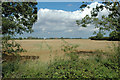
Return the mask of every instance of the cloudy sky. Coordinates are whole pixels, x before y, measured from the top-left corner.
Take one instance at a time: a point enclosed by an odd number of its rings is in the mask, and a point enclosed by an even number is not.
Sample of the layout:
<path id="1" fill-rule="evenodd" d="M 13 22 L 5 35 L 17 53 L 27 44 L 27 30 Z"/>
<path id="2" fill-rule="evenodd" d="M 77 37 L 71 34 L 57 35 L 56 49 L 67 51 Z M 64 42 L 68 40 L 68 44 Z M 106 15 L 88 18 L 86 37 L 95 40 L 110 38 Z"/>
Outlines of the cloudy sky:
<path id="1" fill-rule="evenodd" d="M 90 11 L 98 4 L 98 5 L 102 5 L 102 4 L 97 2 L 93 2 L 88 4 L 90 7 L 90 9 L 86 8 L 85 7 L 83 13 L 79 8 L 81 4 L 82 6 L 82 2 L 38 2 L 38 6 L 37 4 L 38 10 L 38 14 L 37 12 L 38 17 L 37 21 L 33 26 L 33 28 L 34 32 L 30 34 L 26 33 L 25 33 L 22 35 L 18 37 L 30 37 L 28 36 L 37 37 L 44 37 L 48 38 L 53 37 L 65 37 L 74 38 L 78 38 L 82 37 L 83 38 L 87 38 L 93 35 L 93 32 L 99 30 L 93 27 L 95 26 L 91 24 L 89 24 L 87 28 L 84 28 L 80 26 L 76 25 L 76 20 L 80 20 L 86 15 L 90 15 Z M 106 15 L 108 14 L 108 12 L 105 8 L 102 12 L 101 11 L 98 17 L 102 16 L 103 14 Z"/>

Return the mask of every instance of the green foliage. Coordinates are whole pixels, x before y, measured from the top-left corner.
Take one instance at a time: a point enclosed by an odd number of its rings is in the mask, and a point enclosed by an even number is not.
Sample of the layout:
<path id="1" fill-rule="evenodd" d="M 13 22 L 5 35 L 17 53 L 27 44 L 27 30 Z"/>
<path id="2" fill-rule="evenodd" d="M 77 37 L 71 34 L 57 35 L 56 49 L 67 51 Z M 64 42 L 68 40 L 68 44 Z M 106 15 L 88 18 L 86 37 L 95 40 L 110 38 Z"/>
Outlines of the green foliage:
<path id="1" fill-rule="evenodd" d="M 79 7 L 82 8 L 83 8 L 87 6 L 87 4 L 84 4 Z"/>
<path id="2" fill-rule="evenodd" d="M 113 31 L 109 34 L 110 40 L 120 40 L 119 37 L 119 35 L 115 32 L 117 31 Z"/>
<path id="3" fill-rule="evenodd" d="M 69 56 L 71 60 L 76 61 L 74 60 L 78 60 L 78 54 L 75 52 L 79 51 L 77 49 L 78 46 L 79 48 L 79 45 L 70 44 L 63 39 L 62 39 L 64 43 L 62 46 L 61 50 L 65 52 L 67 56 L 68 55 Z"/>
<path id="4" fill-rule="evenodd" d="M 32 39 L 32 37 L 27 37 L 27 39 Z"/>
<path id="5" fill-rule="evenodd" d="M 8 62 L 3 64 L 2 67 L 2 74 L 3 78 L 10 76 L 12 76 L 13 73 L 14 75 L 15 71 L 17 71 L 19 68 L 19 61 L 17 59 L 16 61 Z"/>
<path id="6" fill-rule="evenodd" d="M 17 33 L 18 34 L 23 34 L 23 32 L 32 32 L 32 26 L 35 21 L 36 23 L 37 17 L 37 6 L 36 8 L 37 3 L 35 2 L 3 2 L 2 5 L 2 34 L 5 35 L 3 34 L 7 35 L 5 34 L 13 35 Z"/>
<path id="7" fill-rule="evenodd" d="M 102 39 L 103 37 L 103 35 L 100 31 L 98 34 L 97 32 L 96 38 L 98 39 Z"/>
<path id="8" fill-rule="evenodd" d="M 89 38 L 89 39 L 94 40 L 110 40 L 110 38 L 108 37 L 96 38 L 96 36 L 92 36 L 90 37 Z"/>
<path id="9" fill-rule="evenodd" d="M 81 25 L 82 27 L 86 27 L 88 26 L 86 25 L 91 23 L 95 25 L 95 28 L 99 28 L 99 32 L 100 31 L 103 33 L 105 33 L 105 31 L 114 31 L 110 34 L 111 40 L 120 40 L 120 36 L 119 38 L 120 32 L 120 5 L 118 1 L 114 2 L 104 2 L 103 1 L 104 5 L 100 5 L 98 6 L 97 4 L 96 8 L 93 8 L 91 12 L 91 16 L 86 15 L 82 20 L 76 20 L 76 24 L 79 25 Z M 99 12 L 103 10 L 103 8 L 105 8 L 109 11 L 111 12 L 107 15 L 109 16 L 104 15 L 100 18 L 102 19 L 97 18 L 97 17 L 99 13 Z M 84 7 L 84 4 L 83 5 Z"/>
<path id="10" fill-rule="evenodd" d="M 102 36 L 104 35 L 100 32 L 98 32 L 96 36 L 89 37 L 89 39 L 96 40 L 101 40 L 106 39 Z"/>
<path id="11" fill-rule="evenodd" d="M 114 41 L 118 41 L 119 39 L 119 35 L 115 32 L 117 31 L 112 31 L 109 35 L 109 37 L 103 37 L 103 34 L 99 32 L 98 32 L 96 36 L 93 36 L 89 37 L 89 39 L 94 40 L 108 40 L 112 41 L 110 40 Z"/>
<path id="12" fill-rule="evenodd" d="M 5 63 L 3 63 L 3 68 L 2 75 L 3 73 L 3 78 L 43 78 L 44 77 L 43 74 L 45 74 L 46 70 L 48 65 L 44 63 L 43 63 L 40 61 L 39 60 L 35 61 L 30 60 L 28 61 L 20 61 L 19 59 L 17 60 Z"/>
<path id="13" fill-rule="evenodd" d="M 24 51 L 21 47 L 20 44 L 19 44 L 14 41 L 11 41 L 10 43 L 11 38 L 9 37 L 15 37 L 17 33 L 18 34 L 23 34 L 24 32 L 28 32 L 26 33 L 31 32 L 29 33 L 33 32 L 32 27 L 35 22 L 36 22 L 37 18 L 37 6 L 36 8 L 37 2 L 3 2 L 2 5 L 2 31 L 3 39 L 2 43 L 3 47 L 2 50 L 3 48 L 3 53 L 6 53 L 4 52 L 11 54 Z"/>
<path id="14" fill-rule="evenodd" d="M 78 50 L 75 48 L 79 47 L 79 45 L 71 44 L 70 44 L 63 39 L 62 40 L 64 44 L 62 46 L 61 50 L 65 52 L 65 53 L 69 53 L 76 52 Z"/>
<path id="15" fill-rule="evenodd" d="M 22 37 L 19 37 L 19 40 L 22 40 Z"/>
<path id="16" fill-rule="evenodd" d="M 20 44 L 19 44 L 13 40 L 10 41 L 9 39 L 11 39 L 10 36 L 5 36 L 7 37 L 3 37 L 2 44 L 2 53 L 5 54 L 9 55 L 10 54 L 15 55 L 19 52 L 25 52 L 27 51 L 23 49 Z M 9 41 L 8 42 L 8 40 L 9 40 Z"/>
<path id="17" fill-rule="evenodd" d="M 93 36 L 89 37 L 89 39 L 94 40 L 110 40 L 110 38 L 108 37 L 104 37 L 102 33 L 100 32 L 98 32 L 96 36 Z"/>
<path id="18" fill-rule="evenodd" d="M 48 78 L 117 78 L 119 77 L 118 73 L 119 75 L 119 66 L 117 60 L 118 62 L 118 58 L 114 57 L 117 55 L 114 55 L 114 54 L 110 56 L 109 53 L 105 53 L 105 52 L 99 50 L 95 52 L 94 51 L 95 56 L 91 58 L 87 59 L 80 59 L 76 61 L 70 60 L 61 60 L 57 61 L 50 65 L 48 69 L 48 73 L 46 74 Z M 113 52 L 116 54 L 118 54 L 118 49 L 115 49 L 119 47 L 116 47 L 114 45 L 114 49 L 115 48 Z M 103 58 L 103 56 L 106 56 L 106 58 Z"/>
<path id="19" fill-rule="evenodd" d="M 49 78 L 118 78 L 118 68 L 115 69 L 111 67 L 110 68 L 111 64 L 108 66 L 106 66 L 105 61 L 108 63 L 108 61 L 104 59 L 105 60 L 100 59 L 100 55 L 98 56 L 99 55 L 95 56 L 97 58 L 91 59 L 74 61 L 70 60 L 65 61 L 61 60 L 56 62 L 55 63 L 50 65 L 48 69 L 48 71 L 46 75 Z M 114 67 L 118 67 L 118 65 L 114 65 Z"/>

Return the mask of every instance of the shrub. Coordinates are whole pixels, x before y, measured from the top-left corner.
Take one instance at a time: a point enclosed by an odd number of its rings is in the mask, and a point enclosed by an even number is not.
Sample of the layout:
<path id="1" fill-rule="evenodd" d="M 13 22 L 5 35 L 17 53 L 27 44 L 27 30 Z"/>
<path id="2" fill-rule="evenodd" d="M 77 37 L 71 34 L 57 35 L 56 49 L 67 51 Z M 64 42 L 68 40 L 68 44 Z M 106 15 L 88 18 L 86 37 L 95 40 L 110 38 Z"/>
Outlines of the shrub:
<path id="1" fill-rule="evenodd" d="M 79 47 L 79 45 L 70 44 L 64 40 L 63 39 L 64 44 L 62 46 L 61 50 L 65 52 L 66 55 L 70 57 L 71 60 L 78 60 L 78 57 L 79 59 L 77 52 L 76 54 L 77 50 L 78 52 L 77 47 Z"/>
<path id="2" fill-rule="evenodd" d="M 16 61 L 12 61 L 3 63 L 2 68 L 2 74 L 3 78 L 13 77 L 12 76 L 12 74 L 16 73 L 16 72 L 19 68 L 19 60 L 14 60 Z"/>
<path id="3" fill-rule="evenodd" d="M 22 37 L 19 37 L 19 40 L 22 40 Z"/>

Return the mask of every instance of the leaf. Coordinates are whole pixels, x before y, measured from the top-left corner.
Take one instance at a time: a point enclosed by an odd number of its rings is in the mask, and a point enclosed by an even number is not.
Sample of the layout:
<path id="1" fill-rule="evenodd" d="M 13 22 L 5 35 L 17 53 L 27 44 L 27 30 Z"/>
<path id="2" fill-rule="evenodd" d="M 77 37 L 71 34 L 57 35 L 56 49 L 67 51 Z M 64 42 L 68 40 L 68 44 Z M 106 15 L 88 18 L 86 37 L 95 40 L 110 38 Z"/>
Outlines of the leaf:
<path id="1" fill-rule="evenodd" d="M 82 8 L 83 8 L 87 6 L 87 4 L 83 4 L 79 7 Z"/>
<path id="2" fill-rule="evenodd" d="M 86 24 L 82 24 L 82 27 L 87 27 Z"/>

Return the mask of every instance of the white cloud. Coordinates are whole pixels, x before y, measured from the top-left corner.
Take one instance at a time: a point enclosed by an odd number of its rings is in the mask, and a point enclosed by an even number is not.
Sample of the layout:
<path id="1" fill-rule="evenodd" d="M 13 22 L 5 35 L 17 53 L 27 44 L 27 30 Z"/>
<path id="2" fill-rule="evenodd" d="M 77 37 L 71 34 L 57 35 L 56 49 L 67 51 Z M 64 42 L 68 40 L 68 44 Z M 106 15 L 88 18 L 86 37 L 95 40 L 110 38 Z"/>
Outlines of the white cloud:
<path id="1" fill-rule="evenodd" d="M 41 28 L 43 32 L 44 30 L 45 32 L 45 28 Z"/>
<path id="2" fill-rule="evenodd" d="M 85 7 L 83 13 L 81 10 L 73 11 L 74 12 L 59 10 L 44 9 L 40 9 L 38 13 L 38 19 L 34 26 L 33 27 L 33 28 L 35 32 L 31 33 L 34 35 L 37 34 L 37 36 L 42 37 L 42 35 L 46 35 L 48 37 L 65 37 L 63 36 L 70 37 L 88 37 L 95 31 L 93 30 L 97 30 L 99 29 L 95 29 L 93 25 L 91 24 L 89 24 L 87 28 L 81 27 L 79 25 L 79 28 L 76 24 L 76 20 L 81 19 L 86 15 L 90 15 L 90 12 L 92 9 L 93 8 L 98 4 L 98 5 L 102 5 L 101 4 L 97 2 L 93 2 L 95 3 L 92 3 L 88 6 L 90 6 L 90 9 L 86 8 Z M 104 10 L 98 15 L 101 16 L 101 14 L 106 14 L 104 15 L 108 14 L 106 10 Z M 43 33 L 43 31 L 46 31 L 46 33 Z M 74 34 L 74 35 L 72 34 L 73 32 Z M 53 33 L 55 34 L 52 34 Z"/>
<path id="3" fill-rule="evenodd" d="M 79 31 L 83 30 L 87 30 L 87 28 L 85 27 L 79 27 L 78 29 Z"/>
<path id="4" fill-rule="evenodd" d="M 70 32 L 74 31 L 70 29 L 65 32 Z"/>

